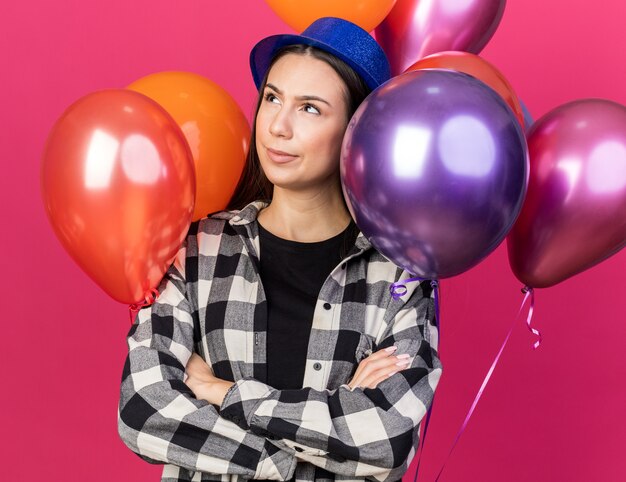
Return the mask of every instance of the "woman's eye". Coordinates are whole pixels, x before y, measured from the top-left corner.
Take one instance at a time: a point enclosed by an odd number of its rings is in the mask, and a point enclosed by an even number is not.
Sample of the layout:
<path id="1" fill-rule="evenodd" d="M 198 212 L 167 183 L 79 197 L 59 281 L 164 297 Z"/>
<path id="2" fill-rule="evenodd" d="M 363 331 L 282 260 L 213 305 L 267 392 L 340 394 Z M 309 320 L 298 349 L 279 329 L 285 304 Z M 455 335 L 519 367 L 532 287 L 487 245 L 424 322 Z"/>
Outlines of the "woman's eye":
<path id="1" fill-rule="evenodd" d="M 318 114 L 319 116 L 320 112 L 319 109 L 318 109 L 314 106 L 310 104 L 306 104 L 304 107 L 305 111 L 309 113 Z"/>
<path id="2" fill-rule="evenodd" d="M 278 98 L 272 93 L 270 92 L 266 94 L 265 95 L 265 100 L 272 103 L 277 103 L 279 102 Z"/>

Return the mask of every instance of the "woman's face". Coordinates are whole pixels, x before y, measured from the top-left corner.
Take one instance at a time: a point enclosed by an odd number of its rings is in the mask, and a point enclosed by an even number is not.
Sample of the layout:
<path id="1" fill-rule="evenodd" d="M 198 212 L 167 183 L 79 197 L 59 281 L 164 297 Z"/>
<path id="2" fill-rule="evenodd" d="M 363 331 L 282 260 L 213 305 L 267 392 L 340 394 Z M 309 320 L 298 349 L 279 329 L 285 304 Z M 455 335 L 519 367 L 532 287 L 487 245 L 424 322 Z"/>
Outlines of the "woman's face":
<path id="1" fill-rule="evenodd" d="M 261 165 L 267 177 L 275 186 L 290 190 L 302 191 L 319 189 L 331 182 L 336 182 L 342 139 L 348 123 L 347 87 L 333 68 L 325 62 L 309 55 L 287 54 L 276 61 L 269 73 L 256 119 L 256 146 Z"/>

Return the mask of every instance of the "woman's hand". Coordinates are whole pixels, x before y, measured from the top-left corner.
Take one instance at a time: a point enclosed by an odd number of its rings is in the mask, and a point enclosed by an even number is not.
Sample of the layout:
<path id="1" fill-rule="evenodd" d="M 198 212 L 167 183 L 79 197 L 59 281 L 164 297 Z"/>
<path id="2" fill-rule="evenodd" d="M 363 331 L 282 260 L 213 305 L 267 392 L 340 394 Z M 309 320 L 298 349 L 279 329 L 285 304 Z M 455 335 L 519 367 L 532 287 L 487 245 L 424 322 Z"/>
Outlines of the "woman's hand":
<path id="1" fill-rule="evenodd" d="M 215 376 L 211 368 L 197 353 L 193 353 L 186 366 L 186 373 L 187 377 L 184 382 L 193 392 L 197 399 L 202 399 L 215 405 L 220 406 L 227 391 L 235 383 L 220 379 Z"/>
<path id="2" fill-rule="evenodd" d="M 350 389 L 353 390 L 358 387 L 363 388 L 376 388 L 379 383 L 388 378 L 399 371 L 409 367 L 411 362 L 409 354 L 393 355 L 397 347 L 392 346 L 373 353 L 361 361 L 352 379 L 349 383 Z"/>

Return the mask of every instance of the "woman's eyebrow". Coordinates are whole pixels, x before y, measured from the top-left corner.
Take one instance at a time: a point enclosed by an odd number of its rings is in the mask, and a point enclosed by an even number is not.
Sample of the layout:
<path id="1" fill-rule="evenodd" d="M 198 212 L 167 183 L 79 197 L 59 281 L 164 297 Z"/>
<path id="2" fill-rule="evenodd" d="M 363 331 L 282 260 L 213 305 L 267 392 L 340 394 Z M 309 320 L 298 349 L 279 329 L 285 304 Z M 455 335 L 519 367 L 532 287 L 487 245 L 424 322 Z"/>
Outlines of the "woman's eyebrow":
<path id="1" fill-rule="evenodd" d="M 307 100 L 305 101 L 311 100 L 318 101 L 327 104 L 328 106 L 332 106 L 329 102 L 322 98 L 317 96 L 309 95 L 304 95 L 296 97 L 296 99 L 301 100 Z"/>
<path id="2" fill-rule="evenodd" d="M 279 88 L 274 85 L 270 83 L 268 83 L 267 82 L 266 87 L 271 89 L 275 91 L 277 93 L 282 95 L 283 93 Z"/>
<path id="3" fill-rule="evenodd" d="M 318 96 L 312 95 L 302 95 L 296 97 L 297 100 L 302 101 L 302 100 L 309 101 L 309 100 L 318 101 L 326 104 L 330 106 L 332 105 L 326 100 Z M 270 83 L 267 83 L 266 86 L 280 95 L 284 94 L 283 93 L 279 88 L 274 85 Z"/>

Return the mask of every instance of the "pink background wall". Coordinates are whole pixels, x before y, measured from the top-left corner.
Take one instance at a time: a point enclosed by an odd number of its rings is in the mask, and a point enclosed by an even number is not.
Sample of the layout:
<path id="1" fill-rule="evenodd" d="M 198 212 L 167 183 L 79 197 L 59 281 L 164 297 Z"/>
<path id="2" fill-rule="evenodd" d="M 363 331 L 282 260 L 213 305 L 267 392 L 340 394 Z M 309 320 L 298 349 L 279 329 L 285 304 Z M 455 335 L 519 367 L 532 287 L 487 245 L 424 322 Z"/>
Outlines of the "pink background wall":
<path id="1" fill-rule="evenodd" d="M 62 249 L 45 216 L 39 190 L 40 157 L 47 134 L 64 109 L 81 96 L 102 88 L 121 87 L 146 74 L 164 70 L 188 70 L 207 76 L 229 90 L 247 113 L 251 113 L 254 92 L 247 66 L 247 53 L 257 38 L 289 30 L 261 0 L 216 1 L 206 0 L 156 0 L 63 1 L 23 0 L 3 3 L 0 16 L 2 90 L 0 204 L 2 211 L 2 291 L 6 294 L 0 352 L 3 370 L 0 418 L 1 480 L 155 481 L 161 470 L 142 461 L 123 445 L 116 432 L 118 386 L 125 354 L 128 317 L 126 307 L 111 300 L 89 280 Z M 441 481 L 553 481 L 626 480 L 626 357 L 623 346 L 626 339 L 625 250 L 602 264 L 555 287 L 538 291 L 535 323 L 545 337 L 539 350 L 532 352 L 533 339 L 520 322 L 469 425 L 446 468 Z M 624 1 L 574 2 L 563 0 L 510 0 L 498 31 L 483 54 L 504 72 L 536 118 L 563 102 L 584 97 L 604 97 L 626 105 L 626 68 L 623 29 L 626 7 Z M 419 480 L 432 481 L 521 302 L 520 283 L 511 275 L 503 245 L 476 269 L 444 283 L 442 353 L 445 370 L 437 397 Z"/>

